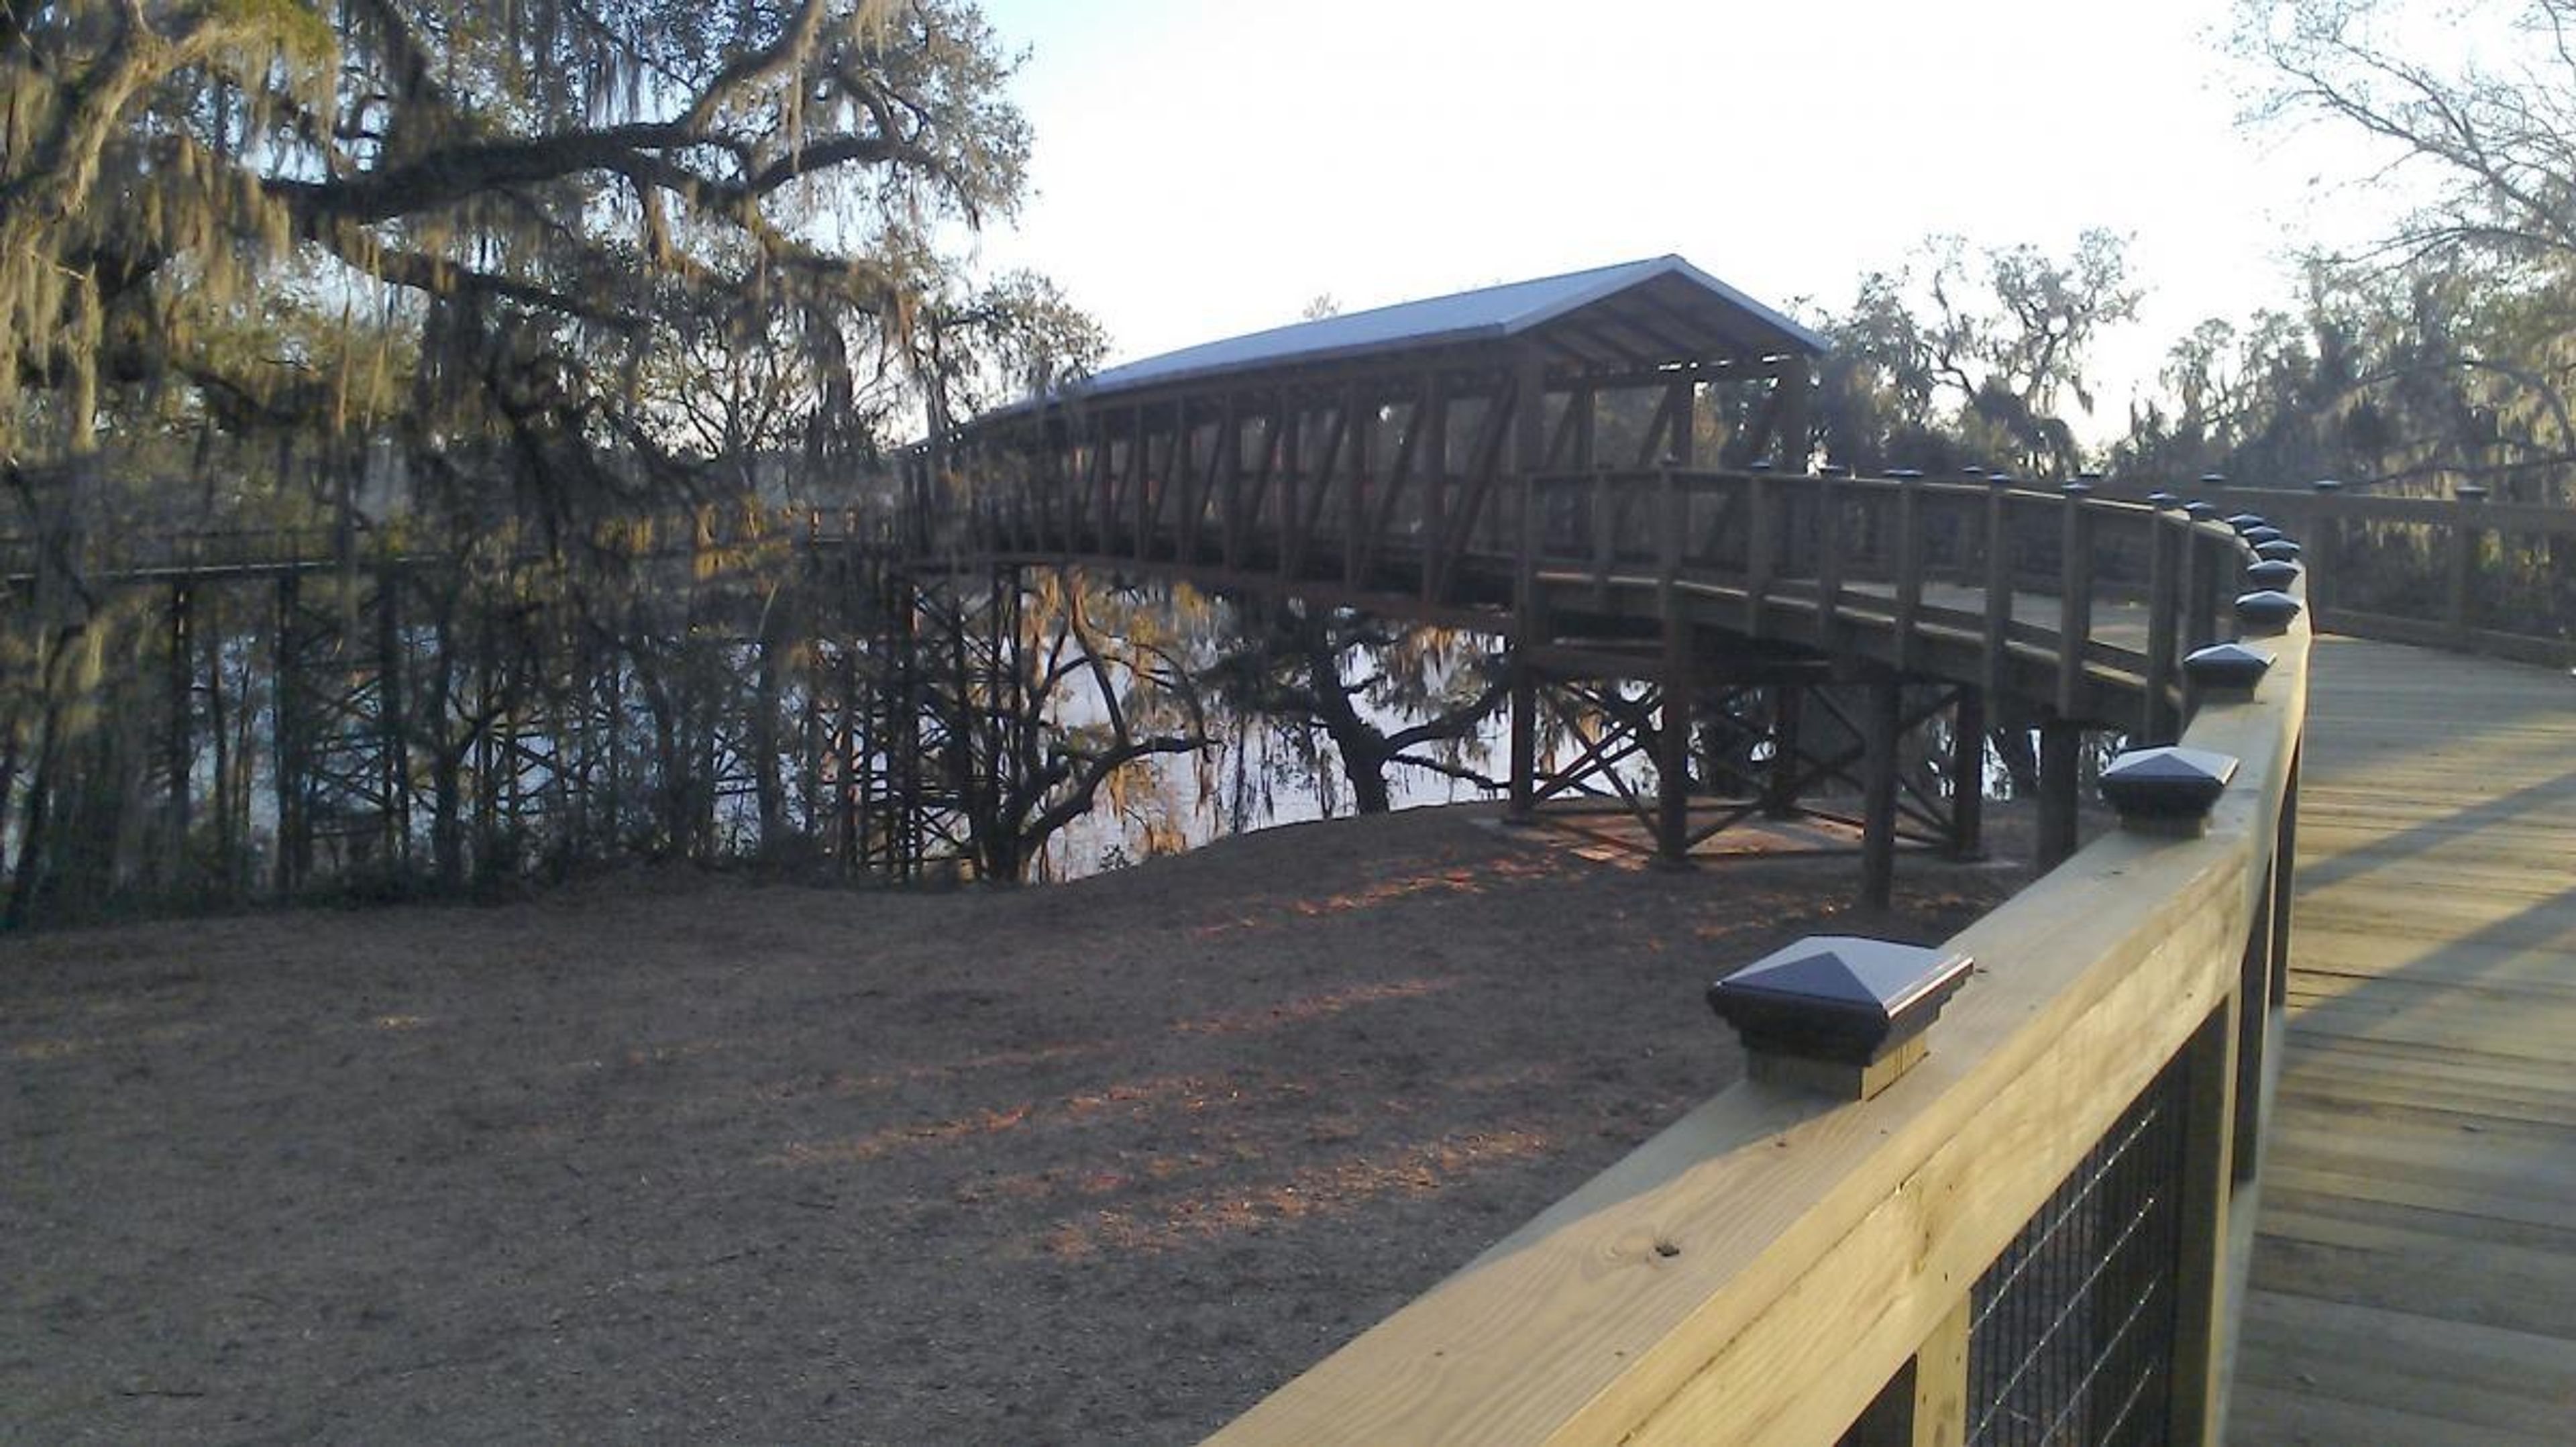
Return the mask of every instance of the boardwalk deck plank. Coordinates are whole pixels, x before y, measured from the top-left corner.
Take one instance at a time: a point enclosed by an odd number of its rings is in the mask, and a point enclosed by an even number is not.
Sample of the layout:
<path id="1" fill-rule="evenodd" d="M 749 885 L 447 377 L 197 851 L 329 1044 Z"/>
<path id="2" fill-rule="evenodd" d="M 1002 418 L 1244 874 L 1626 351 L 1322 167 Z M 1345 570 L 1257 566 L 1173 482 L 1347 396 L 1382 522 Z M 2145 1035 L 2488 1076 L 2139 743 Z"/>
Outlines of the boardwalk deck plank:
<path id="1" fill-rule="evenodd" d="M 2314 660 L 2287 1039 L 2232 1401 L 2231 1440 L 2247 1444 L 2557 1442 L 2576 1424 L 2576 1155 L 2576 837 L 2576 683 L 2560 672 L 2346 639 L 2322 640 Z"/>

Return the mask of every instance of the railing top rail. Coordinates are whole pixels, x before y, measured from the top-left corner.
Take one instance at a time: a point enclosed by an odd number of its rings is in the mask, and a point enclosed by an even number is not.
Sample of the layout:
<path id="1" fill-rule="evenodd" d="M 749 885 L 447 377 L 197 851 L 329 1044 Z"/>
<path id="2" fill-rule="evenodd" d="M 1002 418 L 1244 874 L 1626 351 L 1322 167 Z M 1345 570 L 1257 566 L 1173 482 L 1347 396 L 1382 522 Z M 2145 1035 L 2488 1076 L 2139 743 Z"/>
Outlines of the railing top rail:
<path id="1" fill-rule="evenodd" d="M 1935 1026 L 1928 1060 L 1871 1101 L 1837 1104 L 1752 1080 L 1731 1087 L 1210 1439 L 1222 1447 L 1299 1444 L 1829 1441 L 1854 1419 L 2121 1110 L 2235 987 L 2248 925 L 2262 901 L 2305 715 L 2310 633 L 2303 619 L 2263 644 L 2277 659 L 2252 699 L 2207 702 L 2191 720 L 2184 742 L 2242 761 L 2201 838 L 2111 832 L 1949 943 L 1977 957 L 1980 971 Z"/>

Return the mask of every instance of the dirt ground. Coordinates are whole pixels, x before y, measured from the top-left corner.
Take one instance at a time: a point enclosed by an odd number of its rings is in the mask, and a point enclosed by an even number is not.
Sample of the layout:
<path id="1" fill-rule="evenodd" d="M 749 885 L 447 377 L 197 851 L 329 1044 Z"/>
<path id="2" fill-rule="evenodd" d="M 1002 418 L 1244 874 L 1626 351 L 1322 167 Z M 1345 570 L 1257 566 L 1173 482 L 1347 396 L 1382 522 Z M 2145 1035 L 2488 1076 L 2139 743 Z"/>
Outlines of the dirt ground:
<path id="1" fill-rule="evenodd" d="M 689 874 L 629 876 L 514 905 L 274 915 L 75 932 L 0 945 L 0 1439 L 40 1443 L 512 1441 L 1017 1444 L 1191 1442 L 1424 1288 L 1740 1072 L 1737 1047 L 1700 1000 L 1707 980 L 1804 932 L 1946 935 L 2020 882 L 2020 869 L 1904 860 L 1896 919 L 1852 911 L 1853 859 L 1738 859 L 1678 873 L 1601 860 L 1471 806 L 1276 830 L 1066 887 L 916 896 L 759 886 Z"/>

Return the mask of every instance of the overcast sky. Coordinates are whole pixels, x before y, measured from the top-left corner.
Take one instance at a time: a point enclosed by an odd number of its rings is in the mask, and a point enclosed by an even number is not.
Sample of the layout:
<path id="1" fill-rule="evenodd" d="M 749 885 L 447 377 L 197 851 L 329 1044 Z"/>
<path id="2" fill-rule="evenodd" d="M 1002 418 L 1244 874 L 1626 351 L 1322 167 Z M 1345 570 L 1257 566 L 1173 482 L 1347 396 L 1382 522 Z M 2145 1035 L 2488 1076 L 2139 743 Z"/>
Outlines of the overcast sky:
<path id="1" fill-rule="evenodd" d="M 1810 0 L 1794 7 L 1709 0 L 1297 0 L 985 0 L 1005 43 L 1030 49 L 1016 92 L 1035 129 L 1034 198 L 1015 225 L 984 240 L 987 262 L 1046 270 L 1110 330 L 1112 363 L 1286 322 L 1322 292 L 1349 309 L 1672 252 L 1774 305 L 1844 305 L 1863 271 L 1897 266 L 1925 233 L 1954 232 L 1981 246 L 2029 242 L 2063 255 L 2087 225 L 2129 234 L 2135 277 L 2149 289 L 2140 324 L 2104 350 L 2096 434 L 2113 433 L 2169 344 L 2205 315 L 2240 316 L 2291 295 L 2283 258 L 2293 238 L 2352 205 L 2310 184 L 2337 159 L 2321 142 L 2249 134 L 2237 124 L 2247 78 L 2225 59 L 2228 0 Z"/>

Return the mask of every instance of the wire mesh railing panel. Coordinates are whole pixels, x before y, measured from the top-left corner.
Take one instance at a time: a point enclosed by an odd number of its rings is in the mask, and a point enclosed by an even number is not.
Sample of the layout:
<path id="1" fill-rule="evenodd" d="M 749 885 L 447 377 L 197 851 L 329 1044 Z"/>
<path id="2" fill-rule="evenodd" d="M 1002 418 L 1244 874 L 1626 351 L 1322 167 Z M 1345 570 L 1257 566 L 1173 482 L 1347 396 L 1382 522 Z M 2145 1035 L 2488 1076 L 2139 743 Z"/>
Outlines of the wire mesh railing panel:
<path id="1" fill-rule="evenodd" d="M 1968 1430 L 1970 1447 L 2116 1447 L 2165 1441 L 2173 1366 L 2179 1262 L 2178 1204 L 2183 1171 L 2184 1066 L 2178 1057 L 2143 1091 L 1977 1282 L 1971 1297 Z"/>

